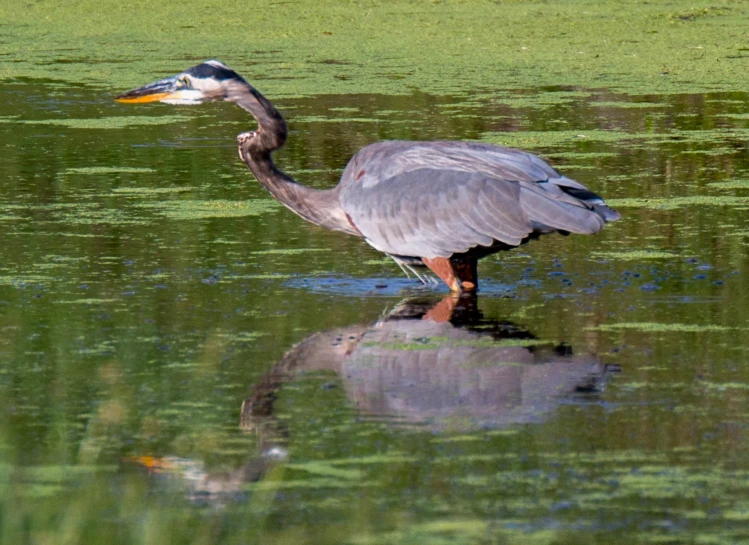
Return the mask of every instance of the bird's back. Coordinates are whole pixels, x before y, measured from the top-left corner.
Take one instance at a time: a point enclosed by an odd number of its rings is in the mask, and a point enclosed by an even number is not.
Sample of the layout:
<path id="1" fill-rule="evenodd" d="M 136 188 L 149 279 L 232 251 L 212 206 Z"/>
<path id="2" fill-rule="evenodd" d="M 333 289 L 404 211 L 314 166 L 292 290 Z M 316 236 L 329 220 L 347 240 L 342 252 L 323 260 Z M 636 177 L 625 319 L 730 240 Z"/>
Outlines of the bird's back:
<path id="1" fill-rule="evenodd" d="M 345 169 L 340 186 L 341 205 L 353 224 L 375 248 L 393 255 L 428 257 L 446 257 L 467 252 L 476 246 L 516 246 L 540 234 L 556 231 L 591 234 L 599 231 L 605 223 L 619 218 L 618 213 L 608 208 L 600 197 L 577 182 L 561 175 L 540 158 L 520 150 L 470 142 L 425 142 L 387 141 L 366 146 L 353 157 Z"/>
<path id="2" fill-rule="evenodd" d="M 415 170 L 427 168 L 439 170 L 449 170 L 476 173 L 480 172 L 497 179 L 522 181 L 537 181 L 555 177 L 560 177 L 559 173 L 538 157 L 520 150 L 476 142 L 452 141 L 382 141 L 364 147 L 354 155 L 344 171 L 342 183 L 348 184 L 356 181 L 365 188 L 371 188 L 381 183 L 386 183 L 400 175 Z"/>

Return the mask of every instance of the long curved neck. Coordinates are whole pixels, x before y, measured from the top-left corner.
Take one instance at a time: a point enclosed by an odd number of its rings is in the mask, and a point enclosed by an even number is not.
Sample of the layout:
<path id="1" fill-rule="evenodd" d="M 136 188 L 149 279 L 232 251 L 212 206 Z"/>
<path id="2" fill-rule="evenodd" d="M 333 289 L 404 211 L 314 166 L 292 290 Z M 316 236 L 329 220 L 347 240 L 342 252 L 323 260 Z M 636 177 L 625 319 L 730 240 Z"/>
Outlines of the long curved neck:
<path id="1" fill-rule="evenodd" d="M 239 155 L 260 183 L 282 204 L 307 221 L 323 227 L 358 235 L 358 232 L 348 220 L 340 205 L 337 188 L 330 190 L 316 190 L 297 183 L 290 177 L 278 169 L 272 161 L 271 153 L 284 145 L 288 132 L 286 123 L 280 113 L 266 98 L 250 85 L 245 82 L 236 82 L 231 87 L 227 98 L 250 113 L 258 123 L 258 130 L 238 139 Z"/>

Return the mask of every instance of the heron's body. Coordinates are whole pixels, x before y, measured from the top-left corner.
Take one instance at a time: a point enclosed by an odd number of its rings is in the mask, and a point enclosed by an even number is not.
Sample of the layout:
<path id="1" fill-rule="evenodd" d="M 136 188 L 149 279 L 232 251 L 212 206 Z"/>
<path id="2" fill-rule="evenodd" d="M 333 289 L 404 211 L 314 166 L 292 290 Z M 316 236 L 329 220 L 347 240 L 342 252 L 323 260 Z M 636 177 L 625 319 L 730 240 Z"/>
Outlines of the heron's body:
<path id="1" fill-rule="evenodd" d="M 226 100 L 235 102 L 253 115 L 259 124 L 259 130 L 238 135 L 239 154 L 261 184 L 283 204 L 306 220 L 323 227 L 363 237 L 372 246 L 408 266 L 422 264 L 430 268 L 454 291 L 477 288 L 476 260 L 486 255 L 518 246 L 542 235 L 554 232 L 592 234 L 601 230 L 606 222 L 618 219 L 619 215 L 605 205 L 602 199 L 577 182 L 563 176 L 538 157 L 523 151 L 480 143 L 443 141 L 433 142 L 387 141 L 370 145 L 357 152 L 347 165 L 338 186 L 329 190 L 317 190 L 298 184 L 276 168 L 271 159 L 271 152 L 281 147 L 287 136 L 286 122 L 272 104 L 228 67 L 216 61 L 208 61 L 177 76 L 129 92 L 117 98 L 122 102 Z"/>

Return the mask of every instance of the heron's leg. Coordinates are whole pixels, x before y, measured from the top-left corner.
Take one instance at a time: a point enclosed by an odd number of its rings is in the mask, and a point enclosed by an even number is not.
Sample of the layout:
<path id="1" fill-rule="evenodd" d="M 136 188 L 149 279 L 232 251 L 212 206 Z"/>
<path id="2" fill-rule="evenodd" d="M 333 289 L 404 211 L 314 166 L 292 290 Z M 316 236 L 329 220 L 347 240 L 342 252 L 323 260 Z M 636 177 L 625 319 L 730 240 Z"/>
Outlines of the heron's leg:
<path id="1" fill-rule="evenodd" d="M 464 290 L 469 291 L 475 291 L 478 287 L 477 263 L 477 259 L 469 259 L 465 260 L 457 261 L 452 264 L 456 275 L 460 281 Z"/>
<path id="2" fill-rule="evenodd" d="M 436 257 L 438 258 L 422 258 L 422 262 L 446 284 L 452 292 L 460 293 L 462 290 L 460 281 L 456 275 L 452 264 L 448 258 Z"/>

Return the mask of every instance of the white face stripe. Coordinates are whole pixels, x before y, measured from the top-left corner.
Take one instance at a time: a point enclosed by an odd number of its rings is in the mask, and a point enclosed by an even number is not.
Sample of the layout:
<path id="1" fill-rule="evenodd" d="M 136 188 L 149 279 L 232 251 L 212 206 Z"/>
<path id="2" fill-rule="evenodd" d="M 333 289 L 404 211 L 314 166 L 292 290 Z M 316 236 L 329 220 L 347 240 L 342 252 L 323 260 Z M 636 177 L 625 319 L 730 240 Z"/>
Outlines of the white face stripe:
<path id="1" fill-rule="evenodd" d="M 160 101 L 167 104 L 177 104 L 186 105 L 199 104 L 204 98 L 204 94 L 200 90 L 194 89 L 177 90 L 170 94 L 169 98 Z"/>

